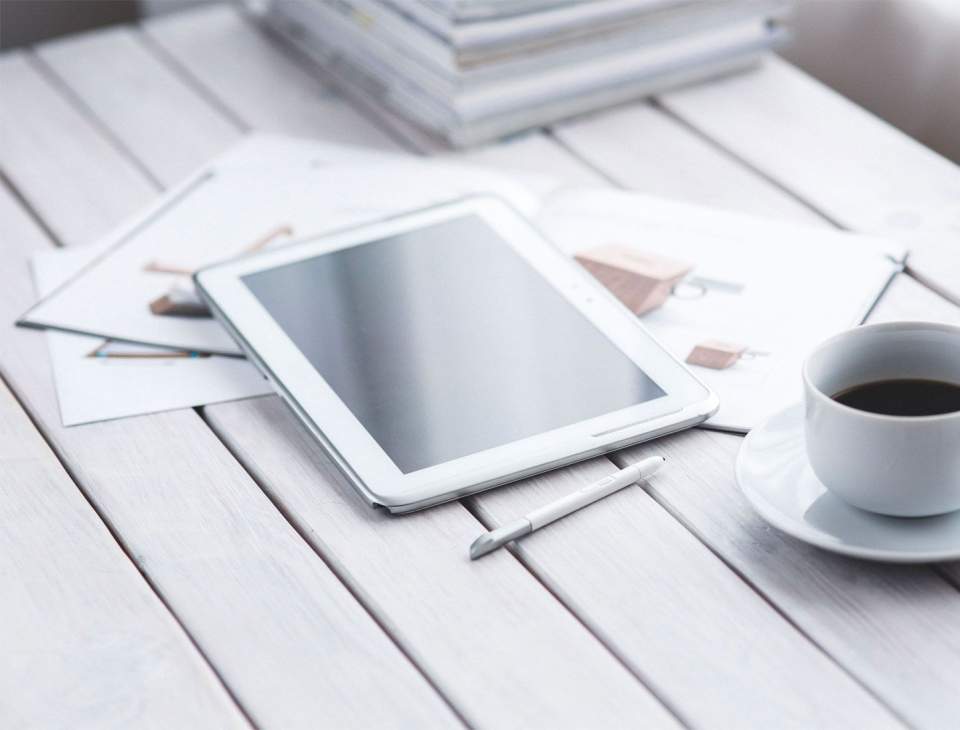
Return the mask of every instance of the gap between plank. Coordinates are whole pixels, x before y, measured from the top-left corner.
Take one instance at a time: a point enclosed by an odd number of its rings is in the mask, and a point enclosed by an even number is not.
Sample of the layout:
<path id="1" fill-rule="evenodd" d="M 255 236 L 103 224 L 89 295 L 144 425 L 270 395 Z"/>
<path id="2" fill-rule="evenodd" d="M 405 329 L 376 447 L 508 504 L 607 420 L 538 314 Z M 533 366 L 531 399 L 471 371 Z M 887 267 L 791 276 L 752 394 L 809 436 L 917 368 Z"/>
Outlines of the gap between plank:
<path id="1" fill-rule="evenodd" d="M 952 291 L 938 282 L 932 279 L 924 273 L 915 269 L 908 261 L 904 267 L 903 273 L 919 284 L 937 295 L 947 302 L 957 307 L 960 307 L 960 293 Z"/>
<path id="2" fill-rule="evenodd" d="M 100 119 L 60 76 L 39 57 L 31 46 L 23 54 L 24 59 L 58 92 L 75 108 L 86 118 L 101 136 L 137 169 L 156 190 L 163 190 L 163 184 L 155 177 L 111 130 Z"/>
<path id="3" fill-rule="evenodd" d="M 43 232 L 55 248 L 62 248 L 62 244 L 53 230 L 43 220 L 39 213 L 13 182 L 2 168 L 0 168 L 0 187 L 5 188 L 33 223 Z"/>
<path id="4" fill-rule="evenodd" d="M 939 565 L 935 565 L 932 570 L 939 575 L 943 580 L 960 592 L 960 579 L 957 579 L 948 572 L 943 570 Z"/>
<path id="5" fill-rule="evenodd" d="M 187 87 L 211 106 L 239 131 L 246 133 L 252 131 L 251 127 L 198 79 L 190 74 L 174 56 L 156 42 L 148 33 L 143 31 L 142 23 L 127 27 L 135 33 L 137 39 L 154 58 L 167 68 Z"/>

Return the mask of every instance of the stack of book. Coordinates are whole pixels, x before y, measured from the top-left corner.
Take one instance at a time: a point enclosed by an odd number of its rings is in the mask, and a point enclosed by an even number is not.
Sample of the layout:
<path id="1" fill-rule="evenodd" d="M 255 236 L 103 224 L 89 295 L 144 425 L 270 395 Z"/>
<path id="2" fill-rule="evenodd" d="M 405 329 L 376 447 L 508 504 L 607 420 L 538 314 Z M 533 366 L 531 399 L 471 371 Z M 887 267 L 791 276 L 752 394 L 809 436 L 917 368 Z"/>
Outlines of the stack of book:
<path id="1" fill-rule="evenodd" d="M 779 21 L 787 0 L 255 0 L 256 12 L 263 22 L 318 62 L 327 76 L 352 97 L 373 110 L 410 137 L 442 140 L 455 146 L 467 146 L 751 65 L 784 34 Z"/>

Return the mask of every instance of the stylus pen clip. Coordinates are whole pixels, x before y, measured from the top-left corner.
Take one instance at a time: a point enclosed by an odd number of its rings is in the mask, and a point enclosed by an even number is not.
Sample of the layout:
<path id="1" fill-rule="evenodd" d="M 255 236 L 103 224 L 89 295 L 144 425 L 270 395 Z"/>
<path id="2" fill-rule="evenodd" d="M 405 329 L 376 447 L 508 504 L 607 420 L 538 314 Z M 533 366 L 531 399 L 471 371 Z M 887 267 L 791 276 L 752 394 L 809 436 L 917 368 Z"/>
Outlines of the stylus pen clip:
<path id="1" fill-rule="evenodd" d="M 665 463 L 665 458 L 658 456 L 653 456 L 620 470 L 559 499 L 532 511 L 522 518 L 485 533 L 476 539 L 470 547 L 470 557 L 473 561 L 499 548 L 511 541 L 524 536 L 550 523 L 614 493 L 627 486 L 652 475 Z"/>

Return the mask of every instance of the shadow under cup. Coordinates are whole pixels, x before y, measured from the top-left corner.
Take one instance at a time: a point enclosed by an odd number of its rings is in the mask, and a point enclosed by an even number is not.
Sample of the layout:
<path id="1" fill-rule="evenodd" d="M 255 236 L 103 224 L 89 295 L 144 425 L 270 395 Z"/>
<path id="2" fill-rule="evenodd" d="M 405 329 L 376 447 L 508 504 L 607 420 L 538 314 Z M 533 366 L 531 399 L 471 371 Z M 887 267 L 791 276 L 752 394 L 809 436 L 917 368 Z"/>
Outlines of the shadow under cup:
<path id="1" fill-rule="evenodd" d="M 930 323 L 898 322 L 857 327 L 828 340 L 810 355 L 803 368 L 807 454 L 814 473 L 827 488 L 853 506 L 887 515 L 907 517 L 930 516 L 960 509 L 960 411 L 928 416 L 892 416 L 855 409 L 835 401 L 832 396 L 855 386 L 881 381 L 907 379 L 942 381 L 960 386 L 960 327 Z"/>

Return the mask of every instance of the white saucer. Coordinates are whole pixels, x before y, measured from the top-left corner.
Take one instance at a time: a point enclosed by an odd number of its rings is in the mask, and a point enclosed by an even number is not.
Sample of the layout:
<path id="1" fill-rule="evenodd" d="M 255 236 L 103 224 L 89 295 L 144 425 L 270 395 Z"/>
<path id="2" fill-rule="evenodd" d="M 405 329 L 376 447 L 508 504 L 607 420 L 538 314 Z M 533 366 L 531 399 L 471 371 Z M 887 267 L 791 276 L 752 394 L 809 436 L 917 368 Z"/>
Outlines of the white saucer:
<path id="1" fill-rule="evenodd" d="M 736 478 L 743 493 L 764 519 L 787 534 L 827 550 L 866 559 L 906 563 L 917 563 L 960 559 L 960 511 L 932 517 L 918 518 L 887 517 L 854 508 L 830 493 L 814 474 L 806 458 L 802 405 L 795 405 L 779 413 L 748 434 L 739 452 L 736 465 Z"/>

